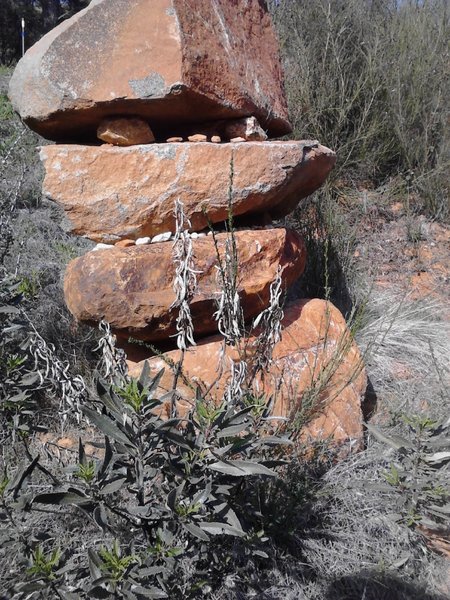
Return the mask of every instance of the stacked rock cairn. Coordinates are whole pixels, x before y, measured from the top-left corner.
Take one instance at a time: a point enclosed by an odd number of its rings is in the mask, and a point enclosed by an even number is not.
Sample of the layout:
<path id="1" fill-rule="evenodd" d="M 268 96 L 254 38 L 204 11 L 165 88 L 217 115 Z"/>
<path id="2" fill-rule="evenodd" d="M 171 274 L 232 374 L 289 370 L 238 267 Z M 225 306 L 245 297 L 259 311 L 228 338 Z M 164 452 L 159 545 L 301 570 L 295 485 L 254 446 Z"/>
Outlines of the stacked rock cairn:
<path id="1" fill-rule="evenodd" d="M 139 376 L 145 357 L 154 371 L 167 367 L 159 386 L 170 390 L 174 377 L 168 364 L 178 364 L 182 352 L 184 376 L 178 384 L 178 413 L 191 409 L 194 391 L 185 381 L 197 382 L 219 403 L 242 364 L 242 356 L 231 342 L 224 347 L 218 328 L 231 341 L 232 335 L 220 320 L 220 304 L 225 304 L 226 270 L 231 253 L 237 268 L 234 291 L 239 295 L 241 315 L 247 324 L 260 314 L 277 308 L 282 328 L 271 347 L 259 348 L 264 366 L 262 373 L 245 365 L 260 393 L 272 398 L 272 416 L 291 419 L 309 404 L 318 407 L 302 435 L 354 442 L 362 438 L 361 400 L 366 380 L 360 355 L 340 312 L 328 302 L 316 299 L 297 300 L 287 306 L 274 305 L 305 269 L 306 249 L 300 234 L 272 223 L 293 211 L 300 201 L 321 186 L 335 163 L 335 153 L 315 141 L 279 141 L 271 139 L 290 133 L 277 41 L 264 0 L 231 1 L 227 0 L 94 0 L 86 8 L 48 33 L 24 55 L 11 78 L 10 97 L 14 107 L 28 127 L 57 144 L 40 147 L 45 173 L 43 194 L 64 208 L 71 232 L 98 243 L 87 254 L 68 263 L 64 286 L 66 305 L 78 321 L 96 326 L 105 319 L 128 355 L 130 374 Z M 175 349 L 183 300 L 193 329 L 181 344 L 189 346 Z M 181 295 L 175 283 L 182 260 L 190 268 L 191 282 Z M 166 354 L 156 356 L 130 338 L 167 349 Z M 246 347 L 254 347 L 262 337 L 253 329 Z M 233 233 L 229 228 L 232 213 Z"/>

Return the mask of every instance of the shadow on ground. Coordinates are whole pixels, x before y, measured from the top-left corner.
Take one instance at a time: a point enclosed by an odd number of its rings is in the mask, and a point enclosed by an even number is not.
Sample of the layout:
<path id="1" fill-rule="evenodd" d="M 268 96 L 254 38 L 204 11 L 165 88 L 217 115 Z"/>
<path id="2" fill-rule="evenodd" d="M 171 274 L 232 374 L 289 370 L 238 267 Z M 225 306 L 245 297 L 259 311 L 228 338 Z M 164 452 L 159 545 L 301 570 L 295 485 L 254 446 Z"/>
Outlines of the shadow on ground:
<path id="1" fill-rule="evenodd" d="M 383 575 L 372 571 L 368 571 L 340 578 L 330 583 L 324 600 L 448 600 L 449 595 L 433 594 L 428 594 L 424 588 L 404 581 L 392 575 Z"/>

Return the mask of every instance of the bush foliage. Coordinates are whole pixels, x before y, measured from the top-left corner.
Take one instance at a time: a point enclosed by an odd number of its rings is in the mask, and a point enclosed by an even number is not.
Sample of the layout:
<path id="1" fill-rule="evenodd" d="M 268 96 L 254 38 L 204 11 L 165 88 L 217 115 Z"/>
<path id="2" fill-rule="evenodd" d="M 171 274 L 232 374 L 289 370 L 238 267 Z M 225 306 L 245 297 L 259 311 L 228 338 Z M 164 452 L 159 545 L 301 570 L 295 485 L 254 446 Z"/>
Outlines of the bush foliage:
<path id="1" fill-rule="evenodd" d="M 333 180 L 368 181 L 375 187 L 400 174 L 404 188 L 420 193 L 423 206 L 435 216 L 448 216 L 450 142 L 448 126 L 448 97 L 450 92 L 449 51 L 450 26 L 448 4 L 445 0 L 433 0 L 426 2 L 387 0 L 319 0 L 312 2 L 305 0 L 280 0 L 271 2 L 271 9 L 280 40 L 285 69 L 286 88 L 295 139 L 316 138 L 336 151 L 338 159 Z"/>
<path id="2" fill-rule="evenodd" d="M 63 20 L 71 16 L 86 6 L 90 0 L 3 0 L 0 5 L 0 64 L 10 64 L 21 57 L 21 19 L 24 18 L 26 27 L 25 48 L 27 49 L 37 41 L 47 32 L 53 28 Z"/>
<path id="3" fill-rule="evenodd" d="M 88 457 L 80 437 L 78 456 L 61 471 L 57 461 L 48 465 L 35 456 L 19 469 L 5 467 L 1 491 L 2 547 L 15 546 L 17 564 L 27 565 L 25 581 L 7 586 L 9 597 L 47 597 L 49 593 L 62 598 L 190 598 L 203 588 L 212 589 L 235 565 L 236 555 L 265 558 L 264 507 L 257 491 L 266 479 L 276 475 L 272 468 L 284 463 L 273 456 L 273 449 L 284 440 L 261 435 L 266 425 L 254 406 L 207 406 L 200 394 L 193 412 L 185 419 L 162 420 L 157 414 L 163 400 L 154 396 L 160 375 L 151 377 L 145 368 L 139 381 L 116 376 L 113 384 L 98 380 L 98 401 L 86 401 L 81 408 L 83 415 L 105 439 L 96 446 L 101 448 L 101 459 Z M 86 516 L 102 533 L 102 543 L 86 540 L 80 547 L 80 539 L 62 549 L 57 546 L 58 527 L 65 518 L 76 519 L 77 513 Z M 38 533 L 25 537 L 17 520 L 20 509 L 31 513 L 43 506 L 54 511 L 56 531 L 49 523 L 44 540 Z M 221 539 L 219 552 L 215 537 Z"/>

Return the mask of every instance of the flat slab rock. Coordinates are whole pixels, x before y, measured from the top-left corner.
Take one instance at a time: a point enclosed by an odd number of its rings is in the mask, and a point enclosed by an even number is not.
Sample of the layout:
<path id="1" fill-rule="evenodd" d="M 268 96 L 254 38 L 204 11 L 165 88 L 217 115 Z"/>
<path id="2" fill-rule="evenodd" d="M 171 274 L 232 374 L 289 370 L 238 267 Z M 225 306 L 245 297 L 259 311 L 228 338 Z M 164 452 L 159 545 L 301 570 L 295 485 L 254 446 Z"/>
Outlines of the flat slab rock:
<path id="1" fill-rule="evenodd" d="M 174 205 L 176 200 L 181 199 L 194 231 L 200 231 L 208 226 L 208 222 L 217 223 L 227 219 L 230 178 L 232 172 L 232 207 L 234 216 L 267 213 L 276 219 L 292 211 L 301 199 L 309 195 L 322 185 L 335 163 L 335 153 L 315 141 L 272 141 L 218 144 L 210 143 L 182 143 L 156 144 L 128 147 L 69 145 L 49 145 L 41 148 L 41 158 L 45 167 L 44 194 L 65 208 L 68 219 L 68 227 L 73 233 L 91 238 L 95 241 L 109 243 L 124 239 L 135 239 L 175 230 Z"/>
<path id="2" fill-rule="evenodd" d="M 323 300 L 315 299 L 298 301 L 286 308 L 284 312 L 282 339 L 274 346 L 273 363 L 265 373 L 263 380 L 259 375 L 254 380 L 255 393 L 273 397 L 272 416 L 286 418 L 291 425 L 297 422 L 307 424 L 302 428 L 300 436 L 303 441 L 331 439 L 339 443 L 347 442 L 360 443 L 363 435 L 361 401 L 366 389 L 367 379 L 362 358 L 342 315 L 332 304 Z M 220 404 L 230 377 L 230 361 L 238 362 L 242 356 L 234 348 L 226 347 L 226 355 L 222 358 L 222 339 L 218 336 L 204 340 L 198 345 L 187 350 L 183 361 L 183 376 L 178 379 L 177 391 L 181 396 L 177 403 L 178 416 L 184 416 L 193 406 L 195 399 L 195 384 L 203 390 L 209 390 L 208 397 L 216 404 Z M 160 384 L 160 395 L 172 389 L 173 373 L 170 364 L 178 363 L 180 356 L 179 350 L 165 353 L 162 357 L 149 357 L 148 361 L 153 375 L 165 368 Z M 133 356 L 128 349 L 129 375 L 138 378 L 144 365 L 142 351 Z M 251 372 L 253 337 L 247 343 L 248 371 Z M 162 405 L 161 413 L 165 418 L 170 416 L 170 402 Z M 194 389 L 185 384 L 187 380 L 194 385 Z"/>
<path id="3" fill-rule="evenodd" d="M 283 88 L 278 44 L 265 3 L 261 0 L 124 0 L 93 0 L 88 7 L 54 28 L 32 47 L 19 62 L 10 83 L 9 94 L 15 109 L 29 127 L 48 139 L 72 141 L 84 139 L 94 139 L 97 126 L 103 117 L 131 115 L 145 118 L 156 135 L 174 136 L 178 124 L 203 121 L 254 115 L 271 136 L 279 136 L 291 132 Z"/>
<path id="4" fill-rule="evenodd" d="M 175 327 L 178 310 L 169 308 L 175 299 L 173 288 L 175 273 L 172 242 L 122 248 L 118 247 L 88 253 L 70 262 L 66 271 L 64 286 L 65 297 L 68 308 L 77 319 L 95 326 L 102 319 L 106 319 L 115 333 L 123 337 L 132 337 L 149 341 L 166 340 L 177 332 Z M 284 268 L 282 276 L 285 288 L 289 287 L 303 272 L 306 258 L 304 242 L 296 232 L 283 229 L 243 231 L 235 233 L 239 263 L 238 288 L 244 313 L 247 318 L 254 317 L 268 305 L 270 285 L 275 278 L 279 266 Z M 195 335 L 199 336 L 216 332 L 217 324 L 213 317 L 220 293 L 216 267 L 218 262 L 213 240 L 210 236 L 192 240 L 197 274 L 197 289 L 190 303 Z M 223 260 L 227 234 L 223 233 L 216 236 L 219 253 Z"/>

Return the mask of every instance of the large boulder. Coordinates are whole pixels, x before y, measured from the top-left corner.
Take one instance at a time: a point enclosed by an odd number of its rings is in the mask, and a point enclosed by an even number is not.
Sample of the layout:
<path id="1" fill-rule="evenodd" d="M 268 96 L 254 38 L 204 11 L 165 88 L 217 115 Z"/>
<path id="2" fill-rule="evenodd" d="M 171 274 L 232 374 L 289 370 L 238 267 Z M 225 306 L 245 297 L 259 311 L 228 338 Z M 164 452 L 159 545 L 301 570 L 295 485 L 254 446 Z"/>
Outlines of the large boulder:
<path id="1" fill-rule="evenodd" d="M 291 132 L 283 88 L 278 45 L 265 2 L 260 0 L 93 0 L 88 7 L 56 27 L 31 48 L 19 62 L 10 83 L 10 97 L 15 109 L 30 128 L 47 138 L 55 140 L 95 139 L 97 126 L 103 117 L 111 115 L 132 115 L 144 118 L 158 137 L 176 135 L 177 126 L 189 123 L 254 115 L 272 137 Z"/>
<path id="2" fill-rule="evenodd" d="M 298 301 L 287 307 L 284 312 L 282 339 L 275 346 L 273 352 L 273 364 L 261 375 L 252 379 L 256 398 L 262 394 L 273 398 L 272 417 L 285 418 L 289 430 L 299 430 L 302 439 L 331 439 L 337 442 L 359 443 L 363 439 L 361 402 L 367 383 L 363 360 L 341 313 L 330 303 L 323 300 L 314 299 Z M 197 385 L 203 391 L 207 390 L 207 397 L 217 405 L 222 401 L 226 387 L 230 381 L 230 365 L 247 357 L 248 372 L 251 377 L 255 337 L 247 340 L 244 351 L 227 346 L 223 355 L 223 344 L 219 336 L 203 340 L 199 345 L 187 349 L 182 366 L 182 376 L 178 377 L 177 390 L 179 397 L 177 404 L 178 415 L 182 417 L 194 406 Z M 153 375 L 165 368 L 160 384 L 160 395 L 172 389 L 175 370 L 180 358 L 180 352 L 176 350 L 160 356 L 147 358 Z M 128 346 L 129 374 L 134 377 L 139 377 L 144 364 L 143 350 L 134 354 Z M 170 416 L 170 400 L 162 406 L 161 414 L 166 417 Z"/>
<path id="3" fill-rule="evenodd" d="M 173 214 L 174 202 L 180 198 L 191 221 L 193 232 L 207 228 L 208 222 L 215 223 L 228 219 L 230 178 L 232 172 L 232 209 L 235 216 L 267 212 L 278 217 L 288 213 L 304 198 L 320 187 L 335 163 L 335 153 L 314 141 L 289 142 L 273 141 L 220 144 L 206 143 L 187 143 L 156 144 L 121 148 L 112 146 L 50 145 L 42 147 L 41 154 L 46 173 L 43 187 L 45 195 L 60 204 L 66 211 L 72 232 L 100 242 L 113 242 L 121 239 L 151 236 L 167 231 L 174 231 L 175 224 Z"/>
<path id="4" fill-rule="evenodd" d="M 102 319 L 106 319 L 117 334 L 150 341 L 165 340 L 176 333 L 176 320 L 179 310 L 170 308 L 175 298 L 173 287 L 176 267 L 173 258 L 173 246 L 171 241 L 144 246 L 116 247 L 90 252 L 72 261 L 67 267 L 64 286 L 66 302 L 69 309 L 78 320 L 95 325 Z M 288 288 L 303 272 L 306 260 L 304 242 L 297 233 L 283 229 L 240 231 L 235 234 L 238 257 L 238 288 L 244 313 L 247 318 L 253 317 L 266 307 L 269 301 L 270 284 L 275 280 L 279 265 L 283 268 L 283 287 Z M 212 235 L 192 240 L 198 285 L 190 303 L 195 335 L 199 336 L 217 331 L 217 324 L 213 317 L 220 294 L 217 272 L 218 261 Z M 223 233 L 216 236 L 218 251 L 223 261 L 225 244 L 228 234 Z"/>

